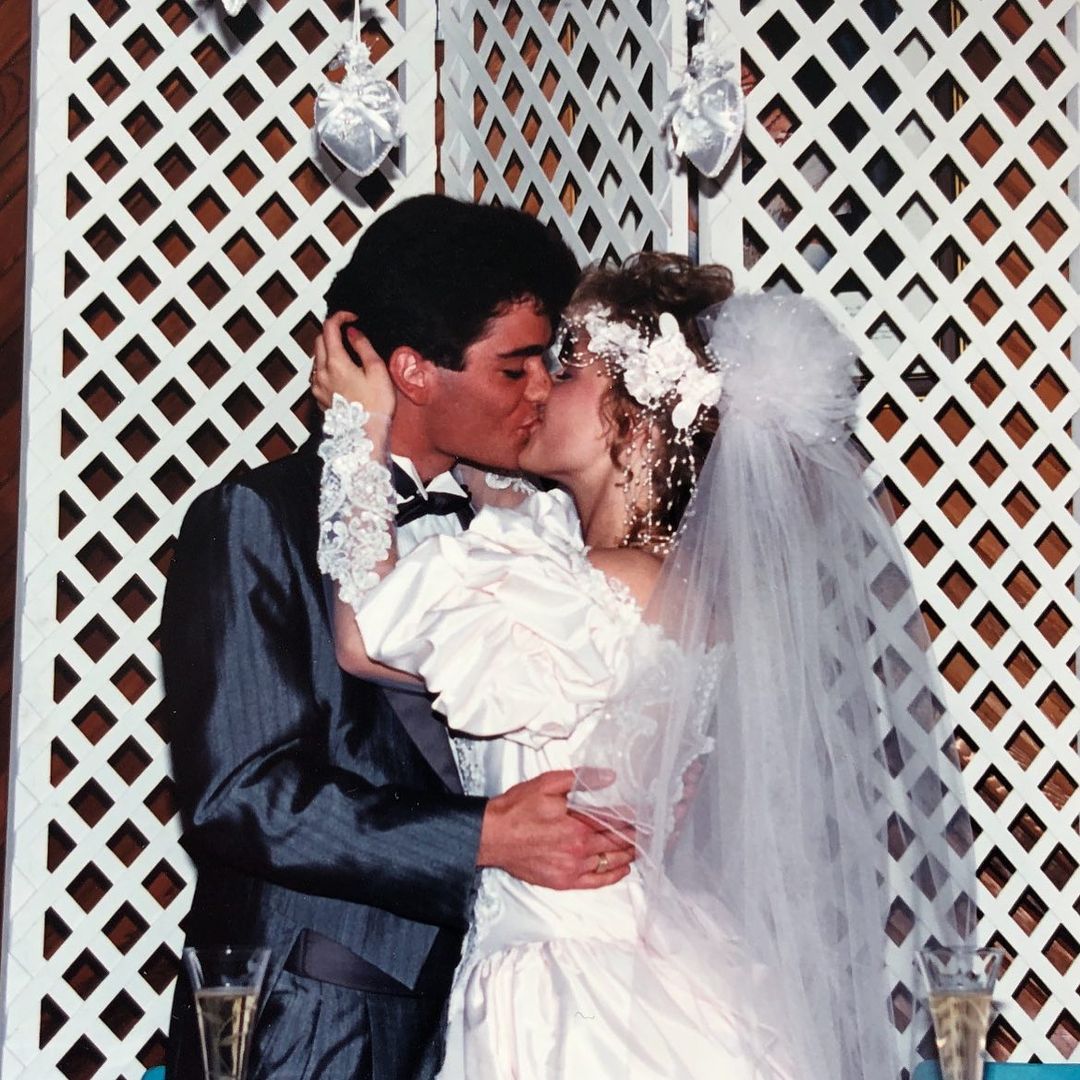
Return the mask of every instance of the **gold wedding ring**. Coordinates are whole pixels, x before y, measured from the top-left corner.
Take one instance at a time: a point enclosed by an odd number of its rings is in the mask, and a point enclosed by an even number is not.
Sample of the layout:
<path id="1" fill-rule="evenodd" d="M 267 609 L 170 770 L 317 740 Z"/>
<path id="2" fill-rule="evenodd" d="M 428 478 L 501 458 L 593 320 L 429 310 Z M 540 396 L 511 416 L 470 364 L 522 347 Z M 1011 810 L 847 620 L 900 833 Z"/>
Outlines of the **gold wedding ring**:
<path id="1" fill-rule="evenodd" d="M 598 860 L 595 872 L 599 874 L 605 873 L 609 867 L 609 860 L 607 852 L 601 852 L 598 856 Z"/>

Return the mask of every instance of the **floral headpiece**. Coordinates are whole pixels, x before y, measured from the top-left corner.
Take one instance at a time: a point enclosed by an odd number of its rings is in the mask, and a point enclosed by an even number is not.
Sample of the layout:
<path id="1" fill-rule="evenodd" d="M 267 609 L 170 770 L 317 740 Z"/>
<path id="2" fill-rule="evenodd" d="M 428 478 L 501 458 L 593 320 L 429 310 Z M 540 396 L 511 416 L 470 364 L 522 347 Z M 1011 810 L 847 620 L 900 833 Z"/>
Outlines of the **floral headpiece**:
<path id="1" fill-rule="evenodd" d="M 623 546 L 641 544 L 658 554 L 667 554 L 673 535 L 673 524 L 664 518 L 679 502 L 690 502 L 697 485 L 694 439 L 705 419 L 705 409 L 719 404 L 723 388 L 722 360 L 711 356 L 717 367 L 707 368 L 688 344 L 673 313 L 660 313 L 656 335 L 619 319 L 602 303 L 565 315 L 553 348 L 559 361 L 570 366 L 585 366 L 594 358 L 604 365 L 609 375 L 620 375 L 626 392 L 645 412 L 644 440 L 638 462 L 627 461 L 623 484 L 627 528 Z M 579 331 L 588 335 L 587 349 L 590 358 L 576 360 L 565 357 L 567 343 L 574 343 Z M 651 419 L 669 418 L 673 438 L 658 437 Z"/>
<path id="2" fill-rule="evenodd" d="M 697 356 L 686 342 L 675 316 L 668 312 L 661 313 L 658 321 L 659 333 L 650 339 L 633 325 L 615 319 L 611 311 L 600 305 L 593 305 L 580 314 L 572 314 L 565 321 L 555 348 L 561 350 L 567 331 L 580 326 L 589 336 L 589 351 L 611 369 L 621 372 L 627 393 L 646 410 L 655 412 L 664 407 L 669 408 L 672 425 L 680 433 L 688 432 L 694 427 L 703 406 L 717 405 L 722 395 L 723 376 L 720 371 L 703 368 Z"/>

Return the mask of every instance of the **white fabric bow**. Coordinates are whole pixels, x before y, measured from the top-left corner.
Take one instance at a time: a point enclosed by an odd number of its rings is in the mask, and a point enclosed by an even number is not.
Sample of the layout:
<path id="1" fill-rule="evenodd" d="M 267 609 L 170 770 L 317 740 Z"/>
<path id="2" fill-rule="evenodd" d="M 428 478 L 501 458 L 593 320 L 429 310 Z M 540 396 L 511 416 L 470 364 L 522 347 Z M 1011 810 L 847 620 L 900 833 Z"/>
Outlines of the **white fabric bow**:
<path id="1" fill-rule="evenodd" d="M 316 135 L 322 146 L 350 171 L 364 178 L 374 172 L 401 138 L 403 133 L 402 115 L 403 103 L 398 91 L 391 83 L 377 75 L 367 47 L 359 40 L 359 26 L 355 26 L 353 38 L 344 45 L 337 59 L 345 68 L 345 76 L 339 84 L 328 80 L 320 87 L 315 107 L 314 122 Z"/>
<path id="2" fill-rule="evenodd" d="M 680 84 L 671 94 L 661 118 L 661 130 L 668 134 L 675 155 L 684 157 L 705 176 L 716 178 L 736 148 L 744 124 L 744 107 L 740 84 L 732 63 L 722 60 L 709 45 L 702 43 L 694 48 L 691 60 Z"/>

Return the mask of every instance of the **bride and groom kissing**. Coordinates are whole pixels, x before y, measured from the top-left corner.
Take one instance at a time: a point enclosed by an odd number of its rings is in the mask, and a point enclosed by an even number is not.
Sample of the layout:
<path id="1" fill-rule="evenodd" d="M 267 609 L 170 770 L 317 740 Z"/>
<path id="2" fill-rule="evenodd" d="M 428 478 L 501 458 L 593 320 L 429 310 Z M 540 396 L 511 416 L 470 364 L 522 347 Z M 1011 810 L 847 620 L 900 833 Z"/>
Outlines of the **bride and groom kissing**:
<path id="1" fill-rule="evenodd" d="M 875 743 L 844 736 L 851 767 L 839 768 L 830 717 L 883 712 L 868 681 L 821 676 L 808 641 L 854 588 L 851 555 L 868 562 L 867 535 L 888 547 L 887 531 L 866 523 L 857 475 L 832 461 L 851 416 L 851 347 L 817 310 L 796 299 L 734 298 L 726 270 L 644 253 L 618 269 L 579 270 L 564 243 L 523 213 L 423 195 L 400 203 L 368 226 L 331 288 L 312 379 L 326 422 L 295 454 L 202 493 L 185 516 L 164 602 L 162 644 L 175 780 L 187 847 L 199 870 L 186 943 L 269 946 L 272 956 L 249 1059 L 249 1077 L 483 1080 L 581 1076 L 853 1077 L 891 1068 L 884 965 L 885 931 L 877 910 L 882 849 L 864 811 Z M 190 990 L 176 987 L 167 1075 L 184 1080 L 202 1075 Z M 769 763 L 780 784 L 795 769 L 804 806 L 754 813 L 762 792 L 741 773 Z M 764 868 L 799 871 L 844 888 L 820 899 L 759 890 Z M 809 558 L 847 560 L 826 597 L 791 569 Z M 838 669 L 869 669 L 849 626 L 824 643 Z M 742 528 L 732 507 L 760 496 L 759 516 Z M 793 357 L 811 370 L 779 380 L 777 367 Z M 517 473 L 545 477 L 553 489 L 531 493 Z M 779 979 L 779 965 L 802 961 L 799 980 Z M 799 763 L 776 760 L 787 739 Z M 784 938 L 796 921 L 808 936 Z"/>

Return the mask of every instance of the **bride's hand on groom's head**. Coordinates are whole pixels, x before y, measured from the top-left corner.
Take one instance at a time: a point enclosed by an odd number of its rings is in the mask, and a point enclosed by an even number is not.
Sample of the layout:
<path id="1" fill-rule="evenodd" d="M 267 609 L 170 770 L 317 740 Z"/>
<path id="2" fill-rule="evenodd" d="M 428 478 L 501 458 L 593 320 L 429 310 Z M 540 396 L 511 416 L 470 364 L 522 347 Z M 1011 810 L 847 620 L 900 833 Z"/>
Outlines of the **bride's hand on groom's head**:
<path id="1" fill-rule="evenodd" d="M 355 314 L 343 311 L 334 313 L 325 320 L 322 330 L 315 340 L 311 387 L 315 399 L 324 410 L 331 404 L 334 394 L 361 405 L 368 413 L 390 416 L 395 411 L 396 393 L 385 362 L 374 349 L 366 337 L 350 324 L 356 322 Z"/>
<path id="2" fill-rule="evenodd" d="M 588 820 L 570 812 L 566 798 L 577 778 L 571 769 L 549 772 L 519 784 L 489 801 L 484 818 L 477 861 L 480 866 L 497 867 L 526 882 L 555 889 L 593 889 L 616 883 L 628 874 L 635 852 L 633 838 L 618 835 L 598 822 Z"/>

